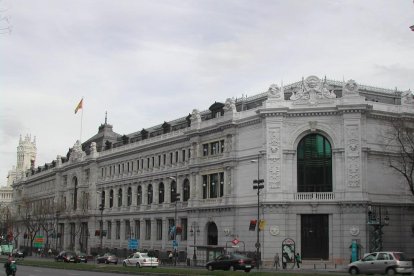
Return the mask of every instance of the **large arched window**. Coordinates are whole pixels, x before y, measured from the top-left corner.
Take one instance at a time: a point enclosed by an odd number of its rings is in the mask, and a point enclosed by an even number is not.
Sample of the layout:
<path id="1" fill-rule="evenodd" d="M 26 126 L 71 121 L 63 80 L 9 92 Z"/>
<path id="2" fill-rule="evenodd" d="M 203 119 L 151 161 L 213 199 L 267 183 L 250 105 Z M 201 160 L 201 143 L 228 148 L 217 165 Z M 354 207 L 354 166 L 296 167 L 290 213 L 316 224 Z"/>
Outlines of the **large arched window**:
<path id="1" fill-rule="evenodd" d="M 153 202 L 153 188 L 151 184 L 148 187 L 148 191 L 147 204 L 152 204 Z"/>
<path id="2" fill-rule="evenodd" d="M 114 193 L 112 189 L 110 190 L 109 201 L 109 207 L 111 208 L 113 207 Z"/>
<path id="3" fill-rule="evenodd" d="M 163 203 L 164 201 L 164 196 L 165 192 L 164 189 L 164 185 L 161 181 L 161 183 L 159 183 L 159 204 Z"/>
<path id="4" fill-rule="evenodd" d="M 131 206 L 132 202 L 132 188 L 130 187 L 128 187 L 127 194 L 127 206 Z"/>
<path id="5" fill-rule="evenodd" d="M 171 203 L 175 202 L 176 200 L 177 202 L 177 193 L 178 193 L 177 189 L 177 185 L 176 181 L 172 181 L 171 186 L 170 193 Z"/>
<path id="6" fill-rule="evenodd" d="M 332 192 L 332 154 L 331 145 L 325 137 L 319 134 L 309 134 L 302 139 L 299 143 L 297 151 L 297 188 L 298 192 Z"/>
<path id="7" fill-rule="evenodd" d="M 141 205 L 142 203 L 142 186 L 140 186 L 142 185 L 138 186 L 137 193 L 137 205 Z"/>
<path id="8" fill-rule="evenodd" d="M 119 188 L 118 191 L 118 207 L 121 207 L 122 205 L 122 188 Z"/>
<path id="9" fill-rule="evenodd" d="M 187 180 L 186 178 L 183 184 L 183 201 L 185 202 L 189 200 L 190 196 L 190 186 L 188 178 Z"/>
<path id="10" fill-rule="evenodd" d="M 77 203 L 78 187 L 78 182 L 77 177 L 74 177 L 72 181 L 74 186 L 73 201 L 73 210 L 76 210 L 77 208 Z"/>

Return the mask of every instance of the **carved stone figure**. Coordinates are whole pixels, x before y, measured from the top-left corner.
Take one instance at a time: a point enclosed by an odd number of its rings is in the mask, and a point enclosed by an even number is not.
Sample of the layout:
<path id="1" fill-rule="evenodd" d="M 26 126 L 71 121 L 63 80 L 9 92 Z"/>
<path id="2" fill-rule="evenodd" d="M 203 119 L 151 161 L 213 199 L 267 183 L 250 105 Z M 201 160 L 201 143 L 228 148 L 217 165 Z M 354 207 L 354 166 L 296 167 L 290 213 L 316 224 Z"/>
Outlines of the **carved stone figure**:
<path id="1" fill-rule="evenodd" d="M 281 90 L 278 86 L 277 84 L 273 84 L 269 86 L 268 92 L 269 98 L 273 98 L 280 99 L 282 96 Z"/>
<path id="2" fill-rule="evenodd" d="M 354 94 L 358 93 L 359 86 L 358 85 L 355 81 L 351 79 L 352 80 L 348 80 L 346 84 L 343 87 L 343 95 L 345 96 L 350 94 Z"/>
<path id="3" fill-rule="evenodd" d="M 195 122 L 200 121 L 201 121 L 201 117 L 200 113 L 197 109 L 193 109 L 191 116 L 191 118 L 190 118 L 192 122 L 197 121 Z"/>
<path id="4" fill-rule="evenodd" d="M 403 92 L 401 96 L 402 98 L 401 103 L 406 105 L 410 105 L 413 104 L 414 100 L 413 99 L 413 95 L 410 89 L 408 90 Z"/>
<path id="5" fill-rule="evenodd" d="M 331 99 L 336 98 L 336 95 L 333 90 L 330 90 L 330 88 L 326 81 L 326 77 L 323 83 L 318 77 L 314 76 L 309 76 L 304 80 L 303 78 L 300 86 L 294 88 L 290 100 L 295 101 L 300 100 L 304 101 L 308 101 L 312 104 L 316 103 L 318 100 L 326 98 Z"/>
<path id="6" fill-rule="evenodd" d="M 236 107 L 234 99 L 230 98 L 227 98 L 225 102 L 224 111 L 226 112 L 231 111 L 235 112 L 236 111 Z"/>
<path id="7" fill-rule="evenodd" d="M 70 153 L 69 159 L 70 161 L 74 161 L 81 160 L 82 158 L 85 154 L 82 150 L 82 146 L 79 140 L 77 140 L 74 145 Z"/>

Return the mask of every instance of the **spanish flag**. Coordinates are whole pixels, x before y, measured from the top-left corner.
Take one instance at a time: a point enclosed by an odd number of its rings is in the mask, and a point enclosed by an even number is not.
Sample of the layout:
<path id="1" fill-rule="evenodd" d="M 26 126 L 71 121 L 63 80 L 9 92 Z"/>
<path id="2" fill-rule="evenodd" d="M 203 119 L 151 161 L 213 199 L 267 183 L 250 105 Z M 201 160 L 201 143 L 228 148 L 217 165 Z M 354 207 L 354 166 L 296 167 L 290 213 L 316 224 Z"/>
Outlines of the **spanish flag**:
<path id="1" fill-rule="evenodd" d="M 83 108 L 83 98 L 82 98 L 75 109 L 75 115 L 78 111 L 78 110 Z"/>

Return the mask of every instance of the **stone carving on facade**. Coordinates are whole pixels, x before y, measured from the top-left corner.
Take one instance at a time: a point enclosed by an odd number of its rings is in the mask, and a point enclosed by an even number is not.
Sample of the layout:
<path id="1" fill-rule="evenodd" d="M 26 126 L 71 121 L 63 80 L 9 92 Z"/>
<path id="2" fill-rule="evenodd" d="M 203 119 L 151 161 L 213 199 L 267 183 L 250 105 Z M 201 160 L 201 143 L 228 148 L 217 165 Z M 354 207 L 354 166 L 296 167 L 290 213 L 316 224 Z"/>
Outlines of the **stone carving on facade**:
<path id="1" fill-rule="evenodd" d="M 236 109 L 235 100 L 231 98 L 227 98 L 225 102 L 225 104 L 224 108 L 223 108 L 225 112 L 231 112 L 235 113 L 237 111 Z"/>
<path id="2" fill-rule="evenodd" d="M 355 125 L 351 125 L 346 127 L 346 140 L 347 146 L 346 144 L 347 151 L 346 149 L 347 164 L 348 186 L 351 187 L 360 187 L 360 177 L 361 169 L 360 171 L 361 166 L 360 153 L 361 148 L 359 140 L 359 127 Z"/>
<path id="3" fill-rule="evenodd" d="M 308 104 L 318 104 L 319 102 L 323 102 L 327 99 L 332 99 L 336 98 L 336 95 L 331 87 L 327 83 L 325 78 L 323 82 L 316 76 L 310 76 L 305 79 L 306 80 L 302 79 L 301 85 L 293 88 L 293 92 L 290 98 L 293 102 Z"/>
<path id="4" fill-rule="evenodd" d="M 201 122 L 201 116 L 199 110 L 195 109 L 192 110 L 194 111 L 192 111 L 190 119 L 192 123 L 195 122 Z"/>
<path id="5" fill-rule="evenodd" d="M 280 231 L 279 226 L 270 226 L 269 231 L 272 236 L 276 236 L 280 234 Z"/>
<path id="6" fill-rule="evenodd" d="M 349 95 L 353 95 L 358 94 L 359 87 L 357 83 L 354 80 L 350 79 L 352 80 L 348 80 L 343 87 L 343 97 L 345 97 Z"/>
<path id="7" fill-rule="evenodd" d="M 317 127 L 317 123 L 319 122 L 316 121 L 309 121 L 309 127 L 311 131 L 311 132 L 315 132 Z"/>
<path id="8" fill-rule="evenodd" d="M 281 174 L 280 170 L 281 166 L 281 160 L 280 162 L 281 157 L 280 150 L 281 146 L 280 137 L 280 128 L 276 128 L 278 129 L 273 129 L 269 130 L 268 135 L 269 142 L 268 143 L 268 169 L 269 173 L 268 177 L 269 187 L 270 189 L 275 188 L 280 188 L 281 178 Z"/>
<path id="9" fill-rule="evenodd" d="M 93 154 L 97 152 L 96 142 L 92 142 L 90 146 L 90 148 L 91 154 Z"/>
<path id="10" fill-rule="evenodd" d="M 408 90 L 403 92 L 401 96 L 401 101 L 402 105 L 412 105 L 414 103 L 413 96 L 413 95 L 410 89 Z"/>
<path id="11" fill-rule="evenodd" d="M 267 92 L 268 94 L 268 98 L 271 99 L 282 99 L 282 91 L 277 84 L 271 84 Z"/>
<path id="12" fill-rule="evenodd" d="M 70 153 L 69 160 L 72 162 L 77 161 L 81 161 L 86 154 L 82 150 L 82 146 L 79 140 L 77 140 L 74 145 Z"/>
<path id="13" fill-rule="evenodd" d="M 353 226 L 350 227 L 350 231 L 349 229 L 351 235 L 354 236 L 358 236 L 360 232 L 360 230 L 358 226 L 353 225 Z"/>

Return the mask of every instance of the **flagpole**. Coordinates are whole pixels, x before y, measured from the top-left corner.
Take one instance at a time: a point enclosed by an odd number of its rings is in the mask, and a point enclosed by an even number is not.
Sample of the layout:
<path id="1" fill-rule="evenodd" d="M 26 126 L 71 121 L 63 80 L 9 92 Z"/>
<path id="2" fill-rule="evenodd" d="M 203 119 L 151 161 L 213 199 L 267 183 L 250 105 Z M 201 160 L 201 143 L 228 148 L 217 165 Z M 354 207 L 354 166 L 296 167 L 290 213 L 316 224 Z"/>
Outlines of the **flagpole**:
<path id="1" fill-rule="evenodd" d="M 84 110 L 83 105 L 83 96 L 82 98 L 82 106 L 81 110 L 82 108 L 81 113 L 82 111 L 81 115 L 81 119 L 80 132 L 80 140 L 78 141 L 82 142 L 82 132 L 83 118 L 83 108 Z"/>

